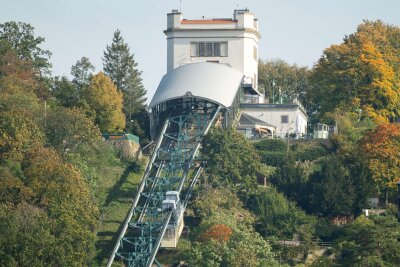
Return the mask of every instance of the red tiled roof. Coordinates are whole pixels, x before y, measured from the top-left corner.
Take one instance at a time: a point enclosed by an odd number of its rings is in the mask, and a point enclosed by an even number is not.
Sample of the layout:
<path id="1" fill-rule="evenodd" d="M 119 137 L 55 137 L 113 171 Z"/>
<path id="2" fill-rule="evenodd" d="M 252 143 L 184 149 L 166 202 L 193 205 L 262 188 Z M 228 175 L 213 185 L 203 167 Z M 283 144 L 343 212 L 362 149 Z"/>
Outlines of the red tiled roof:
<path id="1" fill-rule="evenodd" d="M 229 19 L 207 19 L 191 20 L 187 20 L 185 19 L 180 22 L 183 24 L 228 24 L 235 23 L 236 21 Z"/>

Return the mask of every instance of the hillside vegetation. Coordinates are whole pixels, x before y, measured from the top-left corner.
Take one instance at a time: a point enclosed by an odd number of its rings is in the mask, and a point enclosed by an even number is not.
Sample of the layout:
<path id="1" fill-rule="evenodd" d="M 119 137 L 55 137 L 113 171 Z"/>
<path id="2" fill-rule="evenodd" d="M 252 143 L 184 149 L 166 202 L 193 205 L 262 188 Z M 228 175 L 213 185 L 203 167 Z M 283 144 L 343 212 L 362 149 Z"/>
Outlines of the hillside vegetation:
<path id="1" fill-rule="evenodd" d="M 251 142 L 233 129 L 213 128 L 203 140 L 201 152 L 208 164 L 188 206 L 185 231 L 176 250 L 161 250 L 159 259 L 166 265 L 215 266 L 398 266 L 400 262 L 400 232 L 396 218 L 396 185 L 400 178 L 400 49 L 400 28 L 380 21 L 364 21 L 353 34 L 346 36 L 341 44 L 329 46 L 312 69 L 288 64 L 281 60 L 260 62 L 259 81 L 267 97 L 275 99 L 275 86 L 281 88 L 280 97 L 301 99 L 308 110 L 311 121 L 338 125 L 338 132 L 327 141 L 269 140 Z M 117 29 L 110 45 L 105 46 L 102 71 L 96 73 L 88 58 L 82 56 L 71 69 L 71 78 L 51 76 L 50 51 L 42 49 L 44 38 L 35 36 L 32 25 L 19 22 L 7 22 L 0 26 L 0 266 L 103 266 L 114 244 L 118 230 L 130 206 L 144 169 L 145 162 L 123 159 L 116 149 L 102 140 L 101 134 L 128 132 L 139 136 L 143 145 L 149 142 L 149 117 L 145 108 L 146 94 L 134 56 Z M 367 217 L 361 213 L 364 208 L 371 208 L 368 198 L 377 198 L 384 204 L 382 209 Z M 269 184 L 265 187 L 257 184 L 256 175 L 265 175 Z"/>

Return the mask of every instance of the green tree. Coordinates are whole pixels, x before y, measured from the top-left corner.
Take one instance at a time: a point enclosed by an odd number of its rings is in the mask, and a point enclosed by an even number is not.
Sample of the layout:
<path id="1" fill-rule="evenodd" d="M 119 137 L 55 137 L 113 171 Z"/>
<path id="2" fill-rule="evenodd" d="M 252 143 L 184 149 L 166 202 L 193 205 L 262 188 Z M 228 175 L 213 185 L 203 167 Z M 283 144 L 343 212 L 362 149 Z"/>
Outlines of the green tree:
<path id="1" fill-rule="evenodd" d="M 208 160 L 206 168 L 207 172 L 215 178 L 220 178 L 220 183 L 224 184 L 224 183 L 244 189 L 246 191 L 256 187 L 256 180 L 255 175 L 260 166 L 260 159 L 253 146 L 242 134 L 238 133 L 232 128 L 226 129 L 214 128 L 203 138 L 201 152 L 208 157 Z"/>
<path id="2" fill-rule="evenodd" d="M 45 211 L 37 207 L 24 203 L 19 205 L 14 208 L 0 203 L 0 226 L 2 230 L 0 233 L 0 266 L 66 266 L 59 257 L 57 249 L 55 237 L 52 233 L 52 222 L 48 217 Z"/>
<path id="3" fill-rule="evenodd" d="M 0 51 L 4 49 L 4 47 L 10 47 L 16 52 L 20 59 L 28 60 L 32 62 L 33 66 L 36 70 L 40 71 L 40 74 L 49 74 L 51 65 L 49 61 L 51 54 L 48 50 L 43 50 L 40 46 L 46 40 L 42 37 L 35 37 L 34 32 L 34 28 L 29 24 L 21 22 L 17 22 L 11 21 L 0 24 Z"/>
<path id="4" fill-rule="evenodd" d="M 321 165 L 321 169 L 312 175 L 308 187 L 310 188 L 309 197 L 309 207 L 315 214 L 327 216 L 346 215 L 353 215 L 355 212 L 355 191 L 354 182 L 350 174 L 348 169 L 344 166 L 342 161 L 338 157 L 332 156 L 324 160 Z"/>
<path id="5" fill-rule="evenodd" d="M 119 132 L 123 130 L 125 126 L 125 118 L 122 109 L 122 93 L 118 90 L 110 79 L 104 73 L 100 72 L 92 77 L 89 86 L 84 88 L 82 97 L 85 104 L 85 108 L 89 114 L 93 116 L 96 123 L 102 132 L 106 131 L 109 132 Z"/>
<path id="6" fill-rule="evenodd" d="M 131 54 L 129 47 L 124 41 L 119 30 L 116 30 L 113 37 L 113 41 L 111 45 L 106 47 L 106 51 L 104 53 L 103 62 L 103 66 L 105 74 L 108 75 L 115 84 L 117 88 L 123 92 L 124 98 L 124 112 L 128 121 L 133 120 L 135 114 L 145 107 L 146 97 L 145 99 L 146 91 L 142 83 L 141 73 L 137 68 L 138 64 L 134 59 L 133 53 Z"/>
<path id="7" fill-rule="evenodd" d="M 342 255 L 340 263 L 346 266 L 397 266 L 400 261 L 400 244 L 398 241 L 400 237 L 400 232 L 397 221 L 395 216 L 390 215 L 382 216 L 374 216 L 366 217 L 362 215 L 356 219 L 353 223 L 345 227 L 343 236 L 336 241 L 336 246 Z"/>
<path id="8" fill-rule="evenodd" d="M 52 90 L 54 96 L 59 104 L 65 107 L 74 107 L 79 105 L 80 104 L 80 100 L 77 88 L 77 86 L 70 81 L 67 77 L 63 76 L 61 77 L 56 77 L 53 79 Z"/>
<path id="9" fill-rule="evenodd" d="M 301 206 L 305 208 L 307 201 L 305 198 L 307 195 L 306 193 L 308 189 L 309 174 L 303 163 L 297 162 L 292 154 L 289 154 L 289 157 L 285 157 L 285 159 L 282 165 L 278 166 L 275 172 L 271 177 L 271 182 L 278 190 L 286 195 L 290 200 L 295 201 Z"/>
<path id="10" fill-rule="evenodd" d="M 73 78 L 72 82 L 77 85 L 80 89 L 84 86 L 89 84 L 91 78 L 95 69 L 96 68 L 92 65 L 87 57 L 82 57 L 81 59 L 76 62 L 76 64 L 71 67 L 71 74 Z"/>
<path id="11" fill-rule="evenodd" d="M 264 61 L 260 60 L 258 65 L 259 81 L 259 87 L 268 97 L 270 102 L 278 103 L 282 100 L 286 99 L 291 100 L 298 98 L 303 102 L 306 100 L 305 95 L 309 88 L 309 79 L 310 71 L 305 67 L 300 67 L 295 64 L 291 65 L 282 60 L 278 59 L 279 60 Z"/>
<path id="12" fill-rule="evenodd" d="M 251 197 L 248 206 L 256 214 L 258 222 L 257 230 L 264 236 L 275 236 L 279 238 L 293 238 L 293 234 L 299 233 L 299 230 L 303 227 L 307 227 L 311 235 L 314 231 L 313 227 L 316 222 L 315 218 L 309 216 L 302 210 L 296 206 L 295 202 L 290 201 L 282 194 L 272 187 L 267 189 L 261 189 Z"/>
<path id="13" fill-rule="evenodd" d="M 53 94 L 61 105 L 65 107 L 74 107 L 81 106 L 82 102 L 81 100 L 83 92 L 83 88 L 88 86 L 93 75 L 94 67 L 90 62 L 88 58 L 83 57 L 75 63 L 71 68 L 71 74 L 73 78 L 71 82 L 66 76 L 58 77 L 54 77 L 52 87 Z"/>
<path id="14" fill-rule="evenodd" d="M 66 108 L 56 108 L 49 111 L 48 117 L 48 121 L 46 129 L 46 136 L 48 141 L 60 154 L 69 153 L 73 153 L 84 147 L 87 149 L 92 149 L 95 143 L 100 140 L 100 131 L 98 127 L 94 125 L 92 120 L 85 115 L 83 110 L 75 108 L 70 109 Z"/>

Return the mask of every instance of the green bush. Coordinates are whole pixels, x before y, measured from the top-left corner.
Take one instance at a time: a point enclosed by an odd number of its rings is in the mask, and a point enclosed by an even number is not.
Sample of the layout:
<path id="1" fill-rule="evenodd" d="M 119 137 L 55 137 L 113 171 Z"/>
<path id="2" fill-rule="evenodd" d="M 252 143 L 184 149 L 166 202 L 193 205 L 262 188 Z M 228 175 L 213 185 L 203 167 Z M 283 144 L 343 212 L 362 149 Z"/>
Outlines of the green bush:
<path id="1" fill-rule="evenodd" d="M 282 166 L 286 159 L 286 152 L 274 151 L 260 151 L 259 154 L 261 157 L 261 162 L 264 164 L 271 166 Z"/>
<path id="2" fill-rule="evenodd" d="M 302 151 L 298 151 L 296 154 L 296 158 L 300 161 L 311 161 L 315 160 L 320 157 L 325 156 L 329 153 L 328 152 L 324 147 L 318 146 L 319 147 L 314 147 L 308 148 Z"/>
<path id="3" fill-rule="evenodd" d="M 254 143 L 254 147 L 258 150 L 263 151 L 279 151 L 281 152 L 286 151 L 287 146 L 284 140 L 278 139 L 265 139 Z"/>

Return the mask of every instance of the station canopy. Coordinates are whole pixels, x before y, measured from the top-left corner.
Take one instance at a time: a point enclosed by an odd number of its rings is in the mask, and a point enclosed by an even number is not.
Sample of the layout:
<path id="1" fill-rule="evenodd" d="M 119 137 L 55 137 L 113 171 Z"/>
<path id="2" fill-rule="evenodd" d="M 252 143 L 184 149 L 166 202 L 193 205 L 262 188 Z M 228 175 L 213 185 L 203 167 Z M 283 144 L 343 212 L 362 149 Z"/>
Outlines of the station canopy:
<path id="1" fill-rule="evenodd" d="M 166 101 L 186 97 L 195 97 L 208 100 L 219 104 L 225 107 L 230 107 L 241 85 L 243 75 L 238 71 L 224 64 L 204 62 L 202 63 L 198 63 L 186 64 L 171 71 L 164 75 L 153 97 L 149 106 L 149 109 Z"/>

